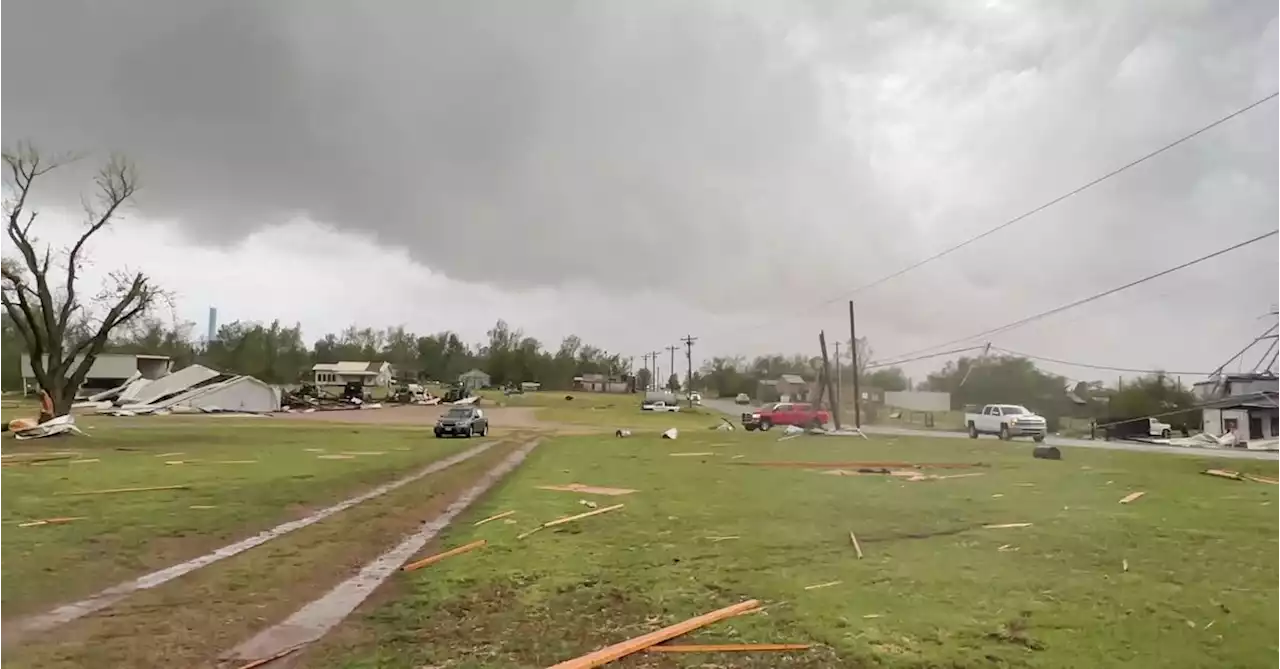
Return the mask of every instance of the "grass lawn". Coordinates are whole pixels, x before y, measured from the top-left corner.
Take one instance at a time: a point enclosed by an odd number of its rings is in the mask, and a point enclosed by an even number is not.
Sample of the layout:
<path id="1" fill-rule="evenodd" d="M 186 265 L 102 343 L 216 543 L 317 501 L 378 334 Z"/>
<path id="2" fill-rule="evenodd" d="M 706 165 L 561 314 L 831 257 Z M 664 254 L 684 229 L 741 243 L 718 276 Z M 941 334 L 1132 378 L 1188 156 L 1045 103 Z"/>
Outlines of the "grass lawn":
<path id="1" fill-rule="evenodd" d="M 1061 462 L 1033 460 L 1026 444 L 897 438 L 855 439 L 804 437 L 779 442 L 777 434 L 690 431 L 674 442 L 652 438 L 566 437 L 544 443 L 518 471 L 443 536 L 436 550 L 484 538 L 489 546 L 394 579 L 379 598 L 300 658 L 308 667 L 541 667 L 748 598 L 765 601 L 767 611 L 719 623 L 689 635 L 679 642 L 796 642 L 816 644 L 806 652 L 735 654 L 638 654 L 617 666 L 852 667 L 917 667 L 1272 666 L 1277 655 L 1277 522 L 1275 486 L 1202 476 L 1200 470 L 1215 465 L 1276 476 L 1276 464 L 1068 448 Z M 766 460 L 983 462 L 991 467 L 940 473 L 981 472 L 981 476 L 917 482 L 886 476 L 834 476 L 812 471 L 735 464 Z M 586 510 L 578 500 L 588 498 L 603 506 L 624 502 L 626 508 L 517 539 L 516 535 L 543 521 Z M 539 490 L 536 485 L 573 483 L 638 489 L 618 498 Z M 477 528 L 470 522 L 509 509 L 517 523 L 493 522 Z M 848 538 L 856 531 L 866 558 L 858 560 Z M 999 523 L 1033 523 L 1027 528 L 983 529 Z M 1135 490 L 1147 494 L 1129 505 L 1117 501 Z M 672 457 L 671 452 L 707 452 L 714 456 Z"/>
<path id="2" fill-rule="evenodd" d="M 486 400 L 500 406 L 537 408 L 537 418 L 548 423 L 591 426 L 612 429 L 625 428 L 637 431 L 661 431 L 674 427 L 682 430 L 703 429 L 719 424 L 723 414 L 708 408 L 682 406 L 679 413 L 660 413 L 641 411 L 639 407 L 644 394 L 591 393 L 587 392 L 535 392 L 503 397 L 500 393 L 491 396 L 485 391 Z M 573 400 L 565 400 L 566 396 L 572 396 Z"/>
<path id="3" fill-rule="evenodd" d="M 431 461 L 478 443 L 474 440 L 436 440 L 422 430 L 327 425 L 301 425 L 266 419 L 249 421 L 214 418 L 169 420 L 155 417 L 134 419 L 102 418 L 84 421 L 92 437 L 71 437 L 18 442 L 5 438 L 5 454 L 77 451 L 75 458 L 3 467 L 3 606 L 6 619 L 86 595 L 130 577 L 174 564 L 363 491 L 378 483 L 394 480 Z M 66 494 L 80 491 L 187 484 L 191 489 L 79 496 Z M 72 522 L 22 528 L 19 523 L 55 517 L 82 517 Z M 354 453 L 351 459 L 323 459 L 317 456 Z"/>

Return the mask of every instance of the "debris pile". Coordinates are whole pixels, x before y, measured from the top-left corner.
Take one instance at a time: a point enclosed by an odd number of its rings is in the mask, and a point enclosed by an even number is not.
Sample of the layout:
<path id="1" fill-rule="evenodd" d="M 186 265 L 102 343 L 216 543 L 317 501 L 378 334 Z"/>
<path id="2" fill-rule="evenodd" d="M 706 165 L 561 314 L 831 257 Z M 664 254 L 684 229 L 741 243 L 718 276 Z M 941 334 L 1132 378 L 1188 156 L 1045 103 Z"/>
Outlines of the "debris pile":
<path id="1" fill-rule="evenodd" d="M 144 378 L 138 373 L 119 386 L 90 396 L 83 401 L 75 403 L 72 408 L 98 409 L 99 413 L 116 416 L 157 415 L 175 412 L 200 413 L 229 413 L 260 414 L 278 411 L 281 406 L 281 390 L 251 376 L 224 373 L 196 364 L 154 379 Z"/>

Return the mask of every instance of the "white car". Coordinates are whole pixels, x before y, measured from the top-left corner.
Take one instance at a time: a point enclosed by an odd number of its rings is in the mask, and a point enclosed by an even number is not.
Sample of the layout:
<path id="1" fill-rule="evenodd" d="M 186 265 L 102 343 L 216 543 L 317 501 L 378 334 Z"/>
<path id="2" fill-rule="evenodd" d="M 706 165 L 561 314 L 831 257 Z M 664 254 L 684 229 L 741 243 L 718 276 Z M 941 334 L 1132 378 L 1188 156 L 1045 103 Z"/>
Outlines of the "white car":
<path id="1" fill-rule="evenodd" d="M 742 405 L 746 405 L 750 403 L 750 397 L 745 393 L 739 393 L 735 398 L 735 404 Z"/>
<path id="2" fill-rule="evenodd" d="M 680 408 L 678 404 L 669 404 L 662 400 L 656 400 L 658 401 L 644 403 L 641 407 L 643 411 L 662 412 L 679 412 Z"/>
<path id="3" fill-rule="evenodd" d="M 688 394 L 688 399 L 691 405 L 701 405 L 702 399 L 700 393 L 695 392 Z"/>
<path id="4" fill-rule="evenodd" d="M 1149 435 L 1153 437 L 1158 437 L 1167 439 L 1171 437 L 1172 433 L 1172 427 L 1170 424 L 1161 422 L 1154 418 L 1149 418 Z"/>

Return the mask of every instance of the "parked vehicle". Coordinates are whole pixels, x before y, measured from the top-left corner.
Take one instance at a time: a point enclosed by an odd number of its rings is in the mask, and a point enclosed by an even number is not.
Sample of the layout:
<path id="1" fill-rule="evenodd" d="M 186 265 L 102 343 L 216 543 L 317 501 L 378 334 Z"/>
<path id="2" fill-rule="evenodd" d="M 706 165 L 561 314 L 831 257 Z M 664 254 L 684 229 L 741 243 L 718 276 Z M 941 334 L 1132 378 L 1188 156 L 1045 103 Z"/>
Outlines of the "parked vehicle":
<path id="1" fill-rule="evenodd" d="M 829 411 L 814 408 L 813 404 L 782 402 L 765 406 L 755 411 L 742 414 L 742 425 L 748 431 L 760 430 L 766 431 L 775 426 L 786 426 L 793 425 L 805 428 L 821 428 L 831 420 Z"/>
<path id="2" fill-rule="evenodd" d="M 477 435 L 482 437 L 487 436 L 489 428 L 489 422 L 481 409 L 473 406 L 454 406 L 438 419 L 433 432 L 438 439 L 444 436 L 461 436 L 469 438 Z"/>
<path id="3" fill-rule="evenodd" d="M 1135 437 L 1144 438 L 1152 437 L 1171 438 L 1173 429 L 1170 424 L 1161 422 L 1153 418 L 1136 418 L 1134 419 L 1108 419 L 1103 429 L 1105 440 L 1134 438 Z"/>
<path id="4" fill-rule="evenodd" d="M 739 393 L 735 398 L 735 403 L 739 405 L 745 405 L 750 404 L 750 397 L 745 393 Z"/>
<path id="5" fill-rule="evenodd" d="M 642 403 L 641 411 L 664 412 L 679 412 L 680 408 L 678 404 L 670 403 L 664 400 L 655 400 Z"/>
<path id="6" fill-rule="evenodd" d="M 1047 433 L 1047 424 L 1044 418 L 1019 405 L 1003 404 L 992 404 L 984 406 L 980 413 L 965 413 L 965 420 L 970 438 L 975 439 L 982 434 L 994 434 L 1007 441 L 1019 436 L 1030 436 L 1037 442 L 1043 442 Z"/>
<path id="7" fill-rule="evenodd" d="M 692 392 L 688 395 L 688 399 L 691 405 L 696 406 L 701 405 L 702 399 L 701 394 L 696 392 Z"/>

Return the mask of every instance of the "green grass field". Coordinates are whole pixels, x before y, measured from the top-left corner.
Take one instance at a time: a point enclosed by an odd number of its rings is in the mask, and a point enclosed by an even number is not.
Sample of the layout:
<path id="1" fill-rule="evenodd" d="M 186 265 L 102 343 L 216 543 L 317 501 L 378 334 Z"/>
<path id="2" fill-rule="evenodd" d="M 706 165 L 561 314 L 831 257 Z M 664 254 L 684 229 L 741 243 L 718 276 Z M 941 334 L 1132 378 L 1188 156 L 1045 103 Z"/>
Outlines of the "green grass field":
<path id="1" fill-rule="evenodd" d="M 3 605 L 6 618 L 74 597 L 83 596 L 127 578 L 178 562 L 383 483 L 473 443 L 435 440 L 422 430 L 291 424 L 264 419 L 241 421 L 214 418 L 186 424 L 131 418 L 132 428 L 100 422 L 90 432 L 93 436 L 5 442 L 5 453 L 77 452 L 75 457 L 3 467 Z M 190 489 L 93 495 L 69 495 L 82 491 L 186 484 Z M 59 517 L 80 518 L 69 523 L 20 527 L 20 523 Z M 345 453 L 356 454 L 349 459 L 323 459 L 318 456 Z"/>
<path id="2" fill-rule="evenodd" d="M 308 665 L 342 668 L 448 666 L 452 668 L 544 666 L 749 597 L 769 603 L 766 613 L 744 616 L 692 634 L 681 642 L 797 642 L 817 644 L 814 650 L 788 654 L 652 656 L 621 666 L 892 666 L 896 667 L 1269 666 L 1277 656 L 1276 489 L 1271 485 L 1223 480 L 1199 474 L 1213 460 L 1076 449 L 1060 462 L 1033 460 L 1022 446 L 933 440 L 801 438 L 779 442 L 775 435 L 703 433 L 680 439 L 572 437 L 546 444 L 503 487 L 470 514 L 472 520 L 514 509 L 517 524 L 455 525 L 438 549 L 486 538 L 490 546 L 402 578 L 388 601 L 362 614 L 320 645 Z M 767 459 L 986 462 L 980 476 L 914 483 L 887 476 L 845 476 L 736 464 Z M 578 500 L 589 497 L 601 506 L 625 502 L 623 509 L 516 540 L 516 535 L 543 521 L 584 510 Z M 638 489 L 633 495 L 606 497 L 540 490 L 534 486 L 572 482 Z M 1275 475 L 1275 464 L 1233 462 L 1230 467 Z M 848 532 L 856 531 L 866 557 L 857 560 Z M 1117 501 L 1134 490 L 1147 494 L 1130 505 Z M 983 529 L 1002 523 L 1033 523 L 1029 528 Z M 694 451 L 715 455 L 675 458 L 669 453 Z"/>

